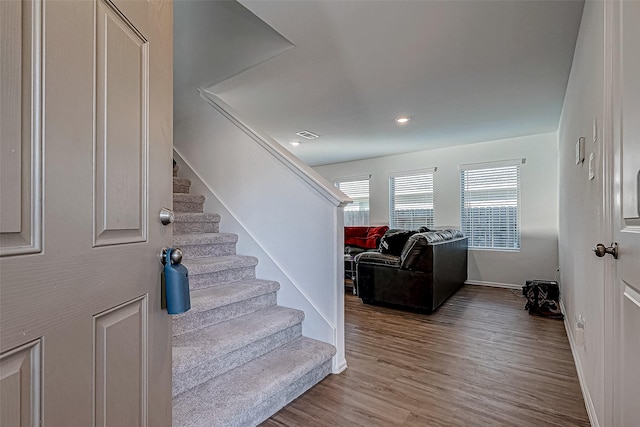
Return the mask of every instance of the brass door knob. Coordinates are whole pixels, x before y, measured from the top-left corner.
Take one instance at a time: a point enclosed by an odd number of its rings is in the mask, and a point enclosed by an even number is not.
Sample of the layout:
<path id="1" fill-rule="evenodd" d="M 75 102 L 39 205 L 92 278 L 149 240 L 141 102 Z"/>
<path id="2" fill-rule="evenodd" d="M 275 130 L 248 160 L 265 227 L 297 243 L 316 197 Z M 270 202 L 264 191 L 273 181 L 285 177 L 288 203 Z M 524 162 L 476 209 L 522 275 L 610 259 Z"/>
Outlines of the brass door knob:
<path id="1" fill-rule="evenodd" d="M 596 245 L 593 250 L 593 251 L 597 257 L 603 257 L 607 254 L 608 254 L 612 255 L 616 260 L 618 257 L 618 246 L 615 242 L 610 245 L 612 246 L 607 247 L 600 243 L 596 244 Z"/>

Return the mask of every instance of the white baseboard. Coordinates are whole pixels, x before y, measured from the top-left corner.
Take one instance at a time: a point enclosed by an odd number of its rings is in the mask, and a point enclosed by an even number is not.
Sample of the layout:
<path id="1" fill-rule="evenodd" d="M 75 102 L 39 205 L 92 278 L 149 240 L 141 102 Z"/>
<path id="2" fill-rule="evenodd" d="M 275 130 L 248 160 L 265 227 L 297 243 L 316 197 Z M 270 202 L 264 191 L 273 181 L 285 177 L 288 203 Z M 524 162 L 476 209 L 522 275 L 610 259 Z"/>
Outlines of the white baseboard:
<path id="1" fill-rule="evenodd" d="M 336 357 L 334 355 L 334 360 L 332 364 L 332 374 L 339 374 L 345 370 L 347 369 L 347 364 L 346 359 L 342 359 L 342 361 L 335 361 Z"/>
<path id="2" fill-rule="evenodd" d="M 560 299 L 560 309 L 565 316 L 564 319 L 564 324 L 570 346 L 580 385 L 587 412 L 590 422 L 593 427 L 600 427 L 594 405 L 587 386 L 583 368 L 580 359 L 577 355 L 577 346 L 574 339 L 573 330 L 570 324 L 569 316 L 567 316 L 563 301 Z"/>
<path id="3" fill-rule="evenodd" d="M 471 280 L 467 280 L 466 279 L 465 284 L 471 285 L 482 286 L 495 287 L 499 288 L 516 289 L 520 290 L 522 289 L 522 285 L 513 284 L 505 283 L 491 282 Z"/>

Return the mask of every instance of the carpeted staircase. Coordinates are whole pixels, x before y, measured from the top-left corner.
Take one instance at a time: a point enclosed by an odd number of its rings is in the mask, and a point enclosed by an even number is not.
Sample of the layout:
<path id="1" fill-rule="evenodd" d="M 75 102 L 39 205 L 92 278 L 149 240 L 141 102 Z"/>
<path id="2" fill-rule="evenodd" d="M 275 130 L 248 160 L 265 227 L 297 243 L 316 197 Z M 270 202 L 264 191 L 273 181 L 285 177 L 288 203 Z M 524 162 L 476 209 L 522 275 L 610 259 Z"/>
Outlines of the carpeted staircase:
<path id="1" fill-rule="evenodd" d="M 256 426 L 325 377 L 331 372 L 331 359 L 335 352 L 334 346 L 302 336 L 303 311 L 277 306 L 276 296 L 279 286 L 277 282 L 255 278 L 256 257 L 236 255 L 237 235 L 219 233 L 219 215 L 203 212 L 204 196 L 189 194 L 190 180 L 177 177 L 177 167 L 174 167 L 173 206 L 175 214 L 174 231 L 174 247 L 180 247 L 184 254 L 183 264 L 188 268 L 191 293 L 191 311 L 173 317 L 173 427 Z"/>

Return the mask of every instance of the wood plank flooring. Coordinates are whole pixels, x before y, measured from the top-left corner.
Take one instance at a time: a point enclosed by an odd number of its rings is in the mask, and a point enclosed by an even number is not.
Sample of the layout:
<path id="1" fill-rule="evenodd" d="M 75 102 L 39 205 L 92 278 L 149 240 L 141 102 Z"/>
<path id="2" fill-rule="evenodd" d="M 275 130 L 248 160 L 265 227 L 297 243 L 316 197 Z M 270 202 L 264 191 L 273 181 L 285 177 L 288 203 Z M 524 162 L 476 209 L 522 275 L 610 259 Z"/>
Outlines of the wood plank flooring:
<path id="1" fill-rule="evenodd" d="M 530 316 L 523 308 L 526 300 L 517 291 L 468 285 L 462 288 L 432 315 L 423 315 L 363 304 L 357 297 L 345 293 L 345 322 L 347 370 L 338 375 L 331 375 L 263 423 L 264 427 L 285 426 L 585 426 L 589 423 L 568 342 L 562 321 Z"/>

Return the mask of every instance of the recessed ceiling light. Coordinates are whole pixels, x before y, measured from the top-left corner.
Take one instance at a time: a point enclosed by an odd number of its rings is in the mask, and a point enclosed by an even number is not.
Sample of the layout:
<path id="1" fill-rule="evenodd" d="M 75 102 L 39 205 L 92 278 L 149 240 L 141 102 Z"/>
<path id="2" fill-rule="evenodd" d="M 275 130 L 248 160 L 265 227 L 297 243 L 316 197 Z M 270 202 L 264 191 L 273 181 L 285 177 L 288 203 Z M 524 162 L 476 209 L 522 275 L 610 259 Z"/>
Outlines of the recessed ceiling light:
<path id="1" fill-rule="evenodd" d="M 311 132 L 307 130 L 301 130 L 303 131 L 296 132 L 296 135 L 310 140 L 315 139 L 319 137 L 318 135 Z"/>
<path id="2" fill-rule="evenodd" d="M 406 116 L 400 116 L 395 119 L 396 123 L 401 124 L 405 124 L 409 122 L 410 121 L 410 117 Z"/>
<path id="3" fill-rule="evenodd" d="M 300 142 L 298 141 L 292 141 L 291 140 L 290 145 L 295 146 L 299 146 L 300 144 Z"/>

